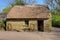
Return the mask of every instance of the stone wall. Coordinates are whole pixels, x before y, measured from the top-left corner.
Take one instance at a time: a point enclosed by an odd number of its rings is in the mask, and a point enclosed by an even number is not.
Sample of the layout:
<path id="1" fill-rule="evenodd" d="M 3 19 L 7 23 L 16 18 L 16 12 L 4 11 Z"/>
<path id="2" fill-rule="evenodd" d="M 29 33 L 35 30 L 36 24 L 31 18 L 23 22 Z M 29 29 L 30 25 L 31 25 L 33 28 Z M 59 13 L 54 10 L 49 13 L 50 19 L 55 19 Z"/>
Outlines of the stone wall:
<path id="1" fill-rule="evenodd" d="M 29 20 L 29 25 L 28 26 L 26 25 L 24 20 L 19 20 L 21 21 L 7 21 L 6 25 L 6 29 L 12 31 L 10 30 L 20 31 L 29 30 L 34 31 L 32 30 L 37 30 L 37 21 L 35 20 Z"/>
<path id="2" fill-rule="evenodd" d="M 52 30 L 52 16 L 50 12 L 49 19 L 48 20 L 44 20 L 44 31 L 48 31 L 48 32 Z"/>
<path id="3" fill-rule="evenodd" d="M 25 25 L 24 21 L 7 21 L 7 25 L 6 29 L 9 30 L 22 30 L 24 25 Z"/>
<path id="4" fill-rule="evenodd" d="M 12 30 L 19 31 L 28 31 L 26 30 L 31 31 L 37 31 L 38 29 L 38 25 L 37 20 L 29 20 L 29 24 L 27 25 L 25 24 L 25 20 L 21 20 L 17 21 L 19 20 L 12 21 L 8 21 L 7 19 L 6 25 L 6 29 L 12 31 L 10 30 L 14 31 Z M 44 31 L 51 31 L 52 27 L 52 17 L 51 14 L 48 20 L 44 20 Z"/>
<path id="5" fill-rule="evenodd" d="M 33 30 L 37 31 L 38 30 L 37 27 L 37 20 L 30 20 L 29 22 L 29 26 L 31 30 Z"/>

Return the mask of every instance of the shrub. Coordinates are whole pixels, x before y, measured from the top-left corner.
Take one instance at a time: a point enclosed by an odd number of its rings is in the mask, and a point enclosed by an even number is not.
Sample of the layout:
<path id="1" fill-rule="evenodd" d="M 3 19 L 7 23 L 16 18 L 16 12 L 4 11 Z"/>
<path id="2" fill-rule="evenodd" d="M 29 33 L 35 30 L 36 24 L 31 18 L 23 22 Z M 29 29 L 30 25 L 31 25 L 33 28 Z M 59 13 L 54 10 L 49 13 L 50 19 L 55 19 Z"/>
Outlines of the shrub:
<path id="1" fill-rule="evenodd" d="M 1 20 L 0 21 L 0 30 L 4 28 L 5 26 L 4 22 Z"/>
<path id="2" fill-rule="evenodd" d="M 52 17 L 53 15 L 52 20 L 52 25 L 55 27 L 60 27 L 60 15 L 58 14 L 53 14 Z"/>

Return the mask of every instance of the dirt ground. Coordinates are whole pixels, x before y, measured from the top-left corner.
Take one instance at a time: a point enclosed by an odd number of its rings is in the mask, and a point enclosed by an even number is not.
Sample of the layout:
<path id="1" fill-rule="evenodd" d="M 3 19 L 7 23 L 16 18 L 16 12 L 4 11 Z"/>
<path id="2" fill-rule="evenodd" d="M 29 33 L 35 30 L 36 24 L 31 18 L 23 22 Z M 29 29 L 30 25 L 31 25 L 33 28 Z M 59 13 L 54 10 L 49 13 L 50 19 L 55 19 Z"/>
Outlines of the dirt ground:
<path id="1" fill-rule="evenodd" d="M 4 31 L 1 32 L 0 30 L 0 40 L 60 40 L 60 28 L 53 28 L 52 32 L 15 32 L 10 31 L 8 32 L 9 31 L 2 32 Z"/>

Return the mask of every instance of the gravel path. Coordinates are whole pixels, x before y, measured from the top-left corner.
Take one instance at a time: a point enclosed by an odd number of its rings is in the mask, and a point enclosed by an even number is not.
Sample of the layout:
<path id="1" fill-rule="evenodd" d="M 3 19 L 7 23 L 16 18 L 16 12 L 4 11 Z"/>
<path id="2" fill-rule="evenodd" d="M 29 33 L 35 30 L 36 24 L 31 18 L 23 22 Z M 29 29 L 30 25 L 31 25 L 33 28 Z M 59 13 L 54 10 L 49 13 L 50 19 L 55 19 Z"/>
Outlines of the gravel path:
<path id="1" fill-rule="evenodd" d="M 60 28 L 53 28 L 53 31 L 51 32 L 14 32 L 10 31 L 8 32 L 9 31 L 4 32 L 0 32 L 0 40 L 60 40 Z"/>

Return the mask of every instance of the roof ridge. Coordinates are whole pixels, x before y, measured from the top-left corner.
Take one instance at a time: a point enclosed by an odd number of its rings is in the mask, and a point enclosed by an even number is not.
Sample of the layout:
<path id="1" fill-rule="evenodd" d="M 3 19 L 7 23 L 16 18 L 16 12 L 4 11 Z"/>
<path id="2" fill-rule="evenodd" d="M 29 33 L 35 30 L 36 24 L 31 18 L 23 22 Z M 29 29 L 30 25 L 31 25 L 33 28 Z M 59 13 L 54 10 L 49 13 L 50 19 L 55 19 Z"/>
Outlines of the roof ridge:
<path id="1" fill-rule="evenodd" d="M 13 7 L 43 7 L 41 6 L 45 7 L 48 7 L 48 5 L 17 5 Z"/>

